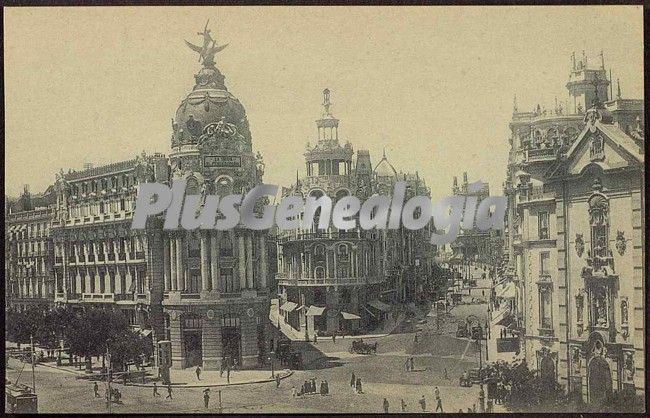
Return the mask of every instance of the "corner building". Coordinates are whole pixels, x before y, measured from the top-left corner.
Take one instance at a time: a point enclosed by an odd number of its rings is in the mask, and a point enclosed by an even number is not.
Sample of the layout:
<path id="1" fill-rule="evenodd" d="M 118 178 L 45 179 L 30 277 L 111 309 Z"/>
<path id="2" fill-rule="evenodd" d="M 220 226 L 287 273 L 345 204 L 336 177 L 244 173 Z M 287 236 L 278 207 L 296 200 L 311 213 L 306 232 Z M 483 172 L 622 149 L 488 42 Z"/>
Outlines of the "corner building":
<path id="1" fill-rule="evenodd" d="M 645 234 L 643 101 L 621 98 L 620 86 L 615 97 L 603 66 L 588 66 L 585 56 L 582 61 L 574 61 L 567 87 L 574 109 L 563 109 L 558 105 L 552 113 L 538 108 L 532 112 L 520 112 L 515 108 L 510 126 L 512 133 L 506 192 L 509 202 L 506 250 L 509 257 L 511 280 L 517 289 L 514 306 L 513 325 L 520 333 L 521 348 L 528 362 L 543 377 L 560 383 L 575 396 L 593 403 L 602 402 L 612 391 L 625 389 L 643 393 L 645 366 Z"/>
<path id="2" fill-rule="evenodd" d="M 269 303 L 267 285 L 267 231 L 254 231 L 238 227 L 230 230 L 163 230 L 160 250 L 162 270 L 160 278 L 163 291 L 164 327 L 165 337 L 172 343 L 172 368 L 185 368 L 200 365 L 207 370 L 218 370 L 222 360 L 251 368 L 263 360 L 266 347 L 266 325 L 268 321 Z M 240 102 L 225 87 L 224 78 L 211 59 L 204 59 L 202 68 L 195 76 L 195 86 L 181 103 L 172 122 L 171 152 L 169 158 L 171 169 L 170 182 L 181 179 L 187 180 L 186 194 L 216 195 L 245 194 L 262 181 L 264 165 L 260 154 L 253 154 L 251 136 L 245 111 Z M 163 219 L 151 218 L 150 222 L 153 230 L 162 230 Z"/>

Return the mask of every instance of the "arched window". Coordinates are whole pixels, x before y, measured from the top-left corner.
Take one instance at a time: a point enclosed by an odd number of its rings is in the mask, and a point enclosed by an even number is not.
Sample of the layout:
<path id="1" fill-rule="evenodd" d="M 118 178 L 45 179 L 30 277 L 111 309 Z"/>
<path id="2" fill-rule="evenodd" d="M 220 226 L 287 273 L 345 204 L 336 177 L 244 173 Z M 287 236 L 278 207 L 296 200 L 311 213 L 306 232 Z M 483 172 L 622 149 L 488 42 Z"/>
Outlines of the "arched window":
<path id="1" fill-rule="evenodd" d="M 608 215 L 609 209 L 609 204 L 607 198 L 599 193 L 595 193 L 589 200 L 589 209 L 591 232 L 592 257 L 596 258 L 593 263 L 597 263 L 596 259 L 607 257 L 609 251 L 608 238 L 609 219 Z M 594 269 L 600 269 L 600 264 L 594 265 Z"/>
<path id="2" fill-rule="evenodd" d="M 117 177 L 111 177 L 111 188 L 113 189 L 117 189 L 118 186 L 117 185 L 118 181 Z"/>
<path id="3" fill-rule="evenodd" d="M 315 278 L 320 279 L 326 278 L 325 277 L 325 271 L 324 267 L 320 266 L 319 266 L 315 268 L 314 273 L 315 274 Z"/>
<path id="4" fill-rule="evenodd" d="M 346 244 L 339 244 L 337 248 L 338 256 L 338 260 L 346 262 L 347 261 L 349 261 L 349 246 Z"/>
<path id="5" fill-rule="evenodd" d="M 314 257 L 317 261 L 320 260 L 324 260 L 325 258 L 325 246 L 321 244 L 319 244 L 314 247 Z"/>

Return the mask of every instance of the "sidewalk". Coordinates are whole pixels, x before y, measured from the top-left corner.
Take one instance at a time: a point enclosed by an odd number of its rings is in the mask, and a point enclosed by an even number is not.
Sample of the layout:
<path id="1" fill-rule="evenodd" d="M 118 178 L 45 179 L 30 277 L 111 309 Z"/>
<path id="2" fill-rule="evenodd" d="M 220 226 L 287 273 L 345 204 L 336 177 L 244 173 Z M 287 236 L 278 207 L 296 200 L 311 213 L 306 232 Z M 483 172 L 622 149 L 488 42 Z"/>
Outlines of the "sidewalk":
<path id="1" fill-rule="evenodd" d="M 276 380 L 271 375 L 271 370 L 249 370 L 231 371 L 230 378 L 230 382 L 228 384 L 226 371 L 221 378 L 218 371 L 201 371 L 201 380 L 197 380 L 194 369 L 185 369 L 181 370 L 170 370 L 170 378 L 172 386 L 193 387 L 215 387 L 272 382 Z M 279 375 L 281 380 L 285 379 L 292 375 L 293 371 L 287 369 L 275 371 L 275 375 Z M 129 386 L 146 387 L 153 387 L 153 382 L 143 384 L 141 383 L 129 383 Z M 158 386 L 162 386 L 162 382 L 157 382 Z"/>

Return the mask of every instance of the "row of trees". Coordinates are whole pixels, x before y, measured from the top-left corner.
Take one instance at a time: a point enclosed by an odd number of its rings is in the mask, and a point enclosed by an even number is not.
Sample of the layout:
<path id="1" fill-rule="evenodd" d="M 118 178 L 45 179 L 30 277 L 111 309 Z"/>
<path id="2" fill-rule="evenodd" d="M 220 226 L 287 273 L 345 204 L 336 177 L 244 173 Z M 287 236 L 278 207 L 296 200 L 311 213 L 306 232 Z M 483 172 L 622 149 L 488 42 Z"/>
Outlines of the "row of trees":
<path id="1" fill-rule="evenodd" d="M 59 341 L 63 340 L 65 347 L 69 349 L 69 354 L 85 358 L 87 370 L 91 370 L 91 356 L 103 356 L 108 350 L 111 354 L 112 366 L 118 370 L 124 370 L 128 362 L 139 362 L 142 355 L 149 357 L 154 350 L 150 339 L 144 338 L 137 332 L 131 329 L 127 320 L 119 310 L 94 308 L 90 307 L 77 312 L 64 308 L 49 309 L 44 306 L 34 306 L 22 311 L 8 311 L 6 317 L 6 339 L 21 344 L 29 343 L 32 336 L 35 343 L 44 348 L 55 349 L 59 347 Z"/>
<path id="2" fill-rule="evenodd" d="M 527 362 L 524 360 L 513 363 L 499 362 L 486 365 L 483 371 L 487 380 L 495 380 L 507 387 L 508 395 L 504 401 L 507 408 L 514 412 L 537 412 L 541 411 L 552 412 L 641 412 L 645 409 L 643 396 L 637 395 L 634 390 L 612 391 L 601 404 L 587 404 L 582 401 L 582 397 L 566 393 L 563 386 L 558 383 L 553 379 L 546 378 L 528 367 Z"/>

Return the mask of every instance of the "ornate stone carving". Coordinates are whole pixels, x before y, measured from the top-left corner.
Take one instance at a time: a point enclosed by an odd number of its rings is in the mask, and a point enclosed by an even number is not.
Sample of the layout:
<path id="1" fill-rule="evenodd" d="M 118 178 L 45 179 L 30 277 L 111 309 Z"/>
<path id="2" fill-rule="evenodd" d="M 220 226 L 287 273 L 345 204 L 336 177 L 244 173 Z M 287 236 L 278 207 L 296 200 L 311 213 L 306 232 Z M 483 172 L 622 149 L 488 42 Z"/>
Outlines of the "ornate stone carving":
<path id="1" fill-rule="evenodd" d="M 581 373 L 581 361 L 580 348 L 578 347 L 572 347 L 571 352 L 571 366 L 572 374 L 575 375 L 580 375 Z"/>
<path id="2" fill-rule="evenodd" d="M 623 368 L 626 381 L 633 381 L 635 372 L 634 359 L 634 353 L 629 351 L 625 351 L 624 354 Z"/>
<path id="3" fill-rule="evenodd" d="M 617 230 L 616 245 L 617 252 L 622 256 L 624 255 L 626 248 L 626 240 L 624 236 L 624 231 Z"/>
<path id="4" fill-rule="evenodd" d="M 576 254 L 577 252 L 578 257 L 581 257 L 584 251 L 585 246 L 583 236 L 584 235 L 580 233 L 576 233 L 575 244 Z"/>

